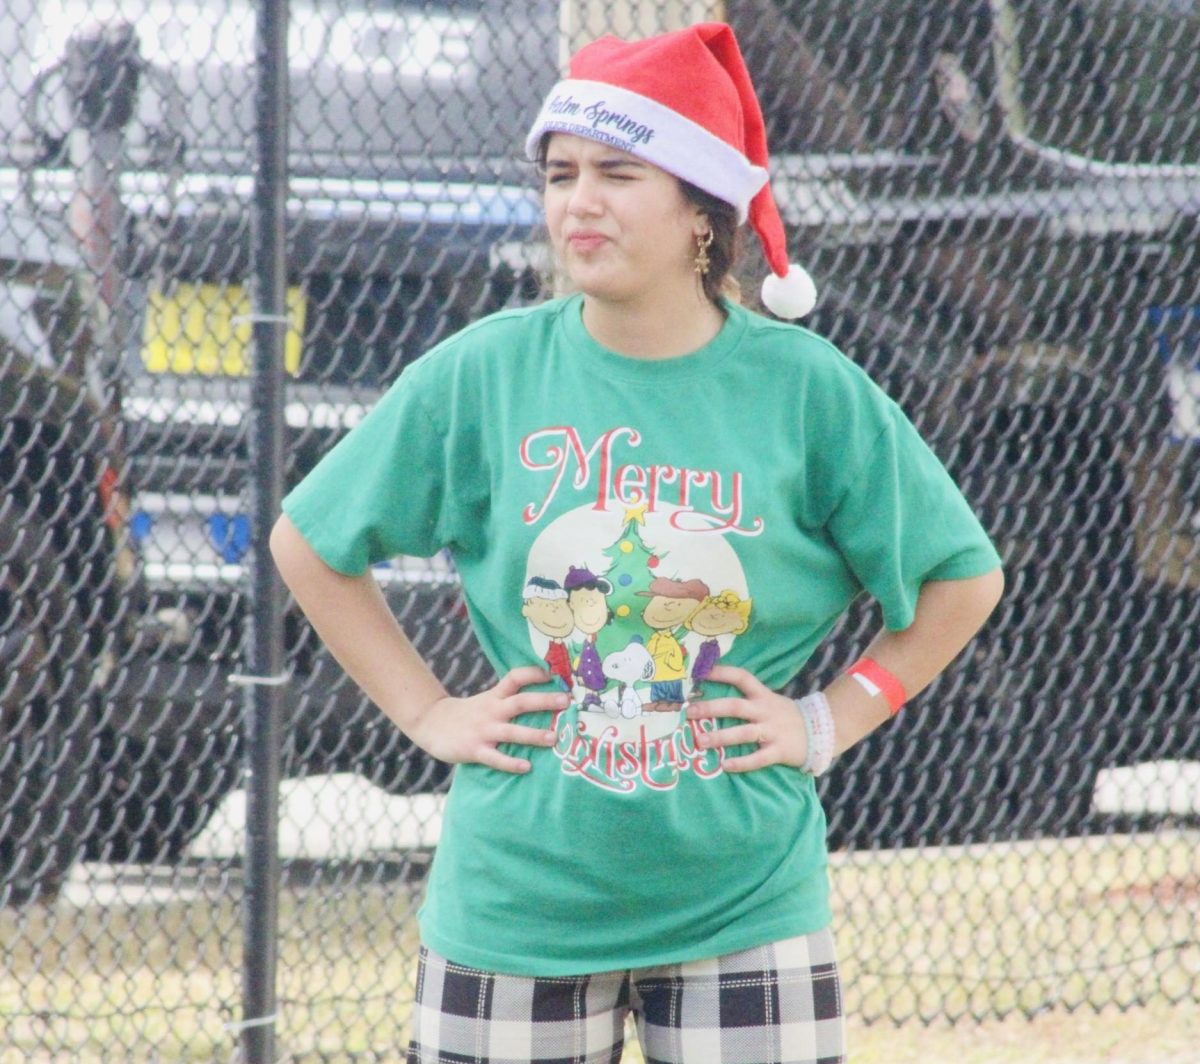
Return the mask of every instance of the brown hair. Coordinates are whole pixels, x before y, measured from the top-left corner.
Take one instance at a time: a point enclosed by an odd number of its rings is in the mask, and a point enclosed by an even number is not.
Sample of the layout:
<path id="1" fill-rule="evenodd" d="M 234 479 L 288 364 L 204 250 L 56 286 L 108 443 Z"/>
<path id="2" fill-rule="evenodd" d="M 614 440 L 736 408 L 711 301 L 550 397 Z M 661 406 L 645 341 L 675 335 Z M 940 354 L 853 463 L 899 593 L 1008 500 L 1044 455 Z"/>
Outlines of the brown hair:
<path id="1" fill-rule="evenodd" d="M 742 252 L 742 231 L 739 225 L 736 207 L 679 178 L 684 197 L 703 212 L 709 223 L 714 238 L 708 249 L 709 268 L 700 281 L 707 299 L 719 305 L 722 296 L 738 303 L 741 298 L 740 285 L 733 273 Z"/>
<path id="2" fill-rule="evenodd" d="M 741 286 L 733 272 L 742 255 L 742 230 L 739 224 L 735 207 L 680 178 L 676 178 L 687 201 L 698 208 L 706 216 L 714 238 L 708 249 L 709 269 L 701 279 L 702 291 L 710 301 L 719 306 L 722 298 L 741 303 Z M 549 142 L 552 134 L 546 133 L 541 138 L 538 146 L 536 164 L 539 174 L 545 174 Z"/>

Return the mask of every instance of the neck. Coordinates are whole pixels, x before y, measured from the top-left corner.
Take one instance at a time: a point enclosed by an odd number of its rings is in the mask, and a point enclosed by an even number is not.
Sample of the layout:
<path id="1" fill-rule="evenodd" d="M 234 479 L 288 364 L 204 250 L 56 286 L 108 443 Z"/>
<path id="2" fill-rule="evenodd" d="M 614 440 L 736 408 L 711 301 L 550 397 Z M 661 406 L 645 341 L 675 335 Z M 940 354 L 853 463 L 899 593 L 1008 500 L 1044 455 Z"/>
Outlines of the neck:
<path id="1" fill-rule="evenodd" d="M 620 354 L 635 358 L 664 359 L 688 354 L 706 345 L 718 334 L 724 322 L 724 312 L 705 297 L 698 286 L 684 298 L 656 293 L 645 293 L 636 299 L 613 301 L 584 295 L 583 322 L 589 334 L 601 345 Z"/>

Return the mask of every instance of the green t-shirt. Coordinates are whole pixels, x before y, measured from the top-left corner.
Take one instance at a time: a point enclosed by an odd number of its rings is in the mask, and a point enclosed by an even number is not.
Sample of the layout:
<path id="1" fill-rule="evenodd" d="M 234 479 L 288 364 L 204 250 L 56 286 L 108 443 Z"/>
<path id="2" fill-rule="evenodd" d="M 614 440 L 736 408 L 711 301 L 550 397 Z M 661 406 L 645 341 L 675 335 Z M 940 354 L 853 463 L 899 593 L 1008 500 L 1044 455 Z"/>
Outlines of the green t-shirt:
<path id="1" fill-rule="evenodd" d="M 491 316 L 446 341 L 405 371 L 372 411 L 285 500 L 284 509 L 321 558 L 352 575 L 387 557 L 451 551 L 480 644 L 498 674 L 520 665 L 543 664 L 574 697 L 561 715 L 531 714 L 526 722 L 557 729 L 554 749 L 512 748 L 534 765 L 523 777 L 465 764 L 455 774 L 420 924 L 428 946 L 460 963 L 519 975 L 559 975 L 655 965 L 714 956 L 822 928 L 830 921 L 823 816 L 811 777 L 790 766 L 727 775 L 717 752 L 697 749 L 697 729 L 716 725 L 686 720 L 678 700 L 728 693 L 702 678 L 714 660 L 742 666 L 776 690 L 791 679 L 863 588 L 879 601 L 888 628 L 907 628 L 923 581 L 974 577 L 998 566 L 998 556 L 956 486 L 897 406 L 828 342 L 797 326 L 773 322 L 732 305 L 719 336 L 696 353 L 663 360 L 632 359 L 604 349 L 584 330 L 579 296 Z"/>

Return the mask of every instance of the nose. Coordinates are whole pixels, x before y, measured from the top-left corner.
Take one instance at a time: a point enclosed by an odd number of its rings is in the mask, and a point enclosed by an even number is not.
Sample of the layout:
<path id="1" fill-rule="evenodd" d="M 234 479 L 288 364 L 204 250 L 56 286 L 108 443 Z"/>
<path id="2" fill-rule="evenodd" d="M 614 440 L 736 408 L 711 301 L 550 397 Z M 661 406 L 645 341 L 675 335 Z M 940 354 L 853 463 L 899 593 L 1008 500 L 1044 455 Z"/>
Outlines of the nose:
<path id="1" fill-rule="evenodd" d="M 601 206 L 599 192 L 599 185 L 595 178 L 585 171 L 581 171 L 572 184 L 571 192 L 567 206 L 568 213 L 574 217 L 583 217 L 594 216 L 601 212 Z"/>

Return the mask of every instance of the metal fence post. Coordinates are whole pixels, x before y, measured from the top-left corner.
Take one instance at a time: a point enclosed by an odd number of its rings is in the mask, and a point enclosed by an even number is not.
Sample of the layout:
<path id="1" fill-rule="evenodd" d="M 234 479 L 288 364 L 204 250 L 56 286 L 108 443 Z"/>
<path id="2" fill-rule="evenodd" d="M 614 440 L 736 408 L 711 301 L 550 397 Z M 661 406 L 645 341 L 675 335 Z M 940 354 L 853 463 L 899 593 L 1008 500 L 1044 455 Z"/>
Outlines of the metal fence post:
<path id="1" fill-rule="evenodd" d="M 278 847 L 278 797 L 283 669 L 282 588 L 269 553 L 268 538 L 280 504 L 283 476 L 283 375 L 286 320 L 285 234 L 288 86 L 286 41 L 287 0 L 261 0 L 257 10 L 255 112 L 257 159 L 252 217 L 252 280 L 254 356 L 252 373 L 249 445 L 252 534 L 251 609 L 246 706 L 247 764 L 247 820 L 245 870 L 242 1048 L 246 1064 L 270 1064 L 275 1058 L 276 981 L 279 866 Z"/>

